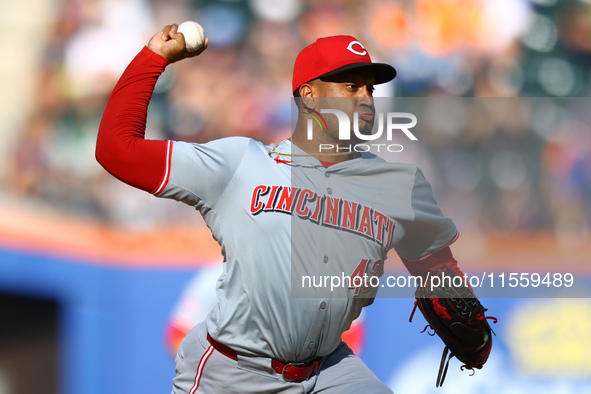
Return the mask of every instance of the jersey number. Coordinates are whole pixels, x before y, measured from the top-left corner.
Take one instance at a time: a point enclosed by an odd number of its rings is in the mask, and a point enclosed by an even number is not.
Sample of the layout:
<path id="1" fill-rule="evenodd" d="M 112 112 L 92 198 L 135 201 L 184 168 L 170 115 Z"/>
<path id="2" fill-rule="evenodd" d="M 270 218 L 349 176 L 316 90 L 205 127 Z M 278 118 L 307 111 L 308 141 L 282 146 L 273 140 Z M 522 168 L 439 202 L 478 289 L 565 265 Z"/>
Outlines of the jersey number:
<path id="1" fill-rule="evenodd" d="M 369 264 L 371 260 L 366 258 L 362 259 L 351 275 L 350 284 L 349 288 L 355 289 L 354 294 L 357 297 L 360 293 L 360 292 L 364 293 L 368 292 L 373 288 L 372 283 L 374 282 L 370 279 L 373 277 L 377 277 L 380 275 L 383 263 L 381 259 L 374 262 L 371 271 L 370 275 L 367 274 L 367 269 Z"/>

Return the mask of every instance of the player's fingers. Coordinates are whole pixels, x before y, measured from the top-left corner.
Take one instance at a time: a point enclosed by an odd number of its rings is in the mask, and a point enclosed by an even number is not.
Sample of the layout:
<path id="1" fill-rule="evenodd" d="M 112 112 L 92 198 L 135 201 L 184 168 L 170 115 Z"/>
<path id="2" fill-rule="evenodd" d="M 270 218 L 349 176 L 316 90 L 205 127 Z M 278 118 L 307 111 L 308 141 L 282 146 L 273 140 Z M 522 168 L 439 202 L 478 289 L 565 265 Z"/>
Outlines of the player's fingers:
<path id="1" fill-rule="evenodd" d="M 173 40 L 176 41 L 181 48 L 185 48 L 185 38 L 183 34 L 178 32 L 178 24 L 173 24 L 168 26 L 167 33 L 167 39 Z"/>
<path id="2" fill-rule="evenodd" d="M 169 37 L 171 38 L 175 38 L 175 37 L 178 33 L 178 24 L 172 24 L 169 29 L 168 32 Z"/>
<path id="3" fill-rule="evenodd" d="M 162 45 L 164 43 L 168 40 L 168 31 L 166 26 L 162 31 L 155 33 L 150 39 L 147 45 L 152 50 L 158 53 L 158 50 Z"/>
<path id="4" fill-rule="evenodd" d="M 168 40 L 169 34 L 169 32 L 171 27 L 170 25 L 166 25 L 162 30 L 161 38 L 165 41 Z"/>
<path id="5" fill-rule="evenodd" d="M 178 29 L 178 25 L 173 25 L 173 27 L 168 33 L 171 39 L 177 41 L 181 44 L 183 44 L 183 49 L 185 46 L 185 37 L 183 33 L 180 33 L 176 30 Z"/>
<path id="6" fill-rule="evenodd" d="M 176 33 L 178 29 L 178 25 L 176 24 L 170 24 L 172 25 L 167 25 L 163 28 L 162 33 L 162 38 L 165 42 L 166 41 L 173 37 Z"/>
<path id="7" fill-rule="evenodd" d="M 207 48 L 208 44 L 209 41 L 207 37 L 206 37 L 204 41 L 204 42 L 203 46 L 196 52 L 200 53 L 202 52 Z"/>

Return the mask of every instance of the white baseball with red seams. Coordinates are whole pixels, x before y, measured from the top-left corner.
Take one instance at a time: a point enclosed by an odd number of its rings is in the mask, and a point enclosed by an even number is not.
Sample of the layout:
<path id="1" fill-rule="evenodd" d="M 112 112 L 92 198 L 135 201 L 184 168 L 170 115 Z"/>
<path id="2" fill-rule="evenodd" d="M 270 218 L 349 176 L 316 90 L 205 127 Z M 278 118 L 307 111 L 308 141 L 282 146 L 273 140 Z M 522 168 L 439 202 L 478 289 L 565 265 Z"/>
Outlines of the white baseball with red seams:
<path id="1" fill-rule="evenodd" d="M 185 48 L 187 52 L 192 52 L 196 51 L 203 46 L 205 39 L 205 35 L 204 30 L 201 25 L 196 22 L 192 21 L 187 21 L 180 24 L 177 31 L 178 32 L 183 34 L 185 39 Z"/>

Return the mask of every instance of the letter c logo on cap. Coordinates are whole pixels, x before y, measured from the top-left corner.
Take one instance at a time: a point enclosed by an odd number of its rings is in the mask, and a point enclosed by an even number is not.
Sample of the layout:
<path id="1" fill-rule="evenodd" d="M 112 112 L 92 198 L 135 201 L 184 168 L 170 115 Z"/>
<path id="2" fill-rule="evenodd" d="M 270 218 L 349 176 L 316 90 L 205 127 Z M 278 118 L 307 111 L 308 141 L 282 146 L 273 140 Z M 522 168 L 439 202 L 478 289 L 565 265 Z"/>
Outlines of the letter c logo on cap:
<path id="1" fill-rule="evenodd" d="M 358 41 L 351 41 L 348 46 L 347 49 L 348 50 L 354 54 L 359 56 L 363 56 L 367 55 L 367 52 L 364 46 Z M 359 51 L 353 48 L 355 44 L 361 47 L 362 51 Z"/>

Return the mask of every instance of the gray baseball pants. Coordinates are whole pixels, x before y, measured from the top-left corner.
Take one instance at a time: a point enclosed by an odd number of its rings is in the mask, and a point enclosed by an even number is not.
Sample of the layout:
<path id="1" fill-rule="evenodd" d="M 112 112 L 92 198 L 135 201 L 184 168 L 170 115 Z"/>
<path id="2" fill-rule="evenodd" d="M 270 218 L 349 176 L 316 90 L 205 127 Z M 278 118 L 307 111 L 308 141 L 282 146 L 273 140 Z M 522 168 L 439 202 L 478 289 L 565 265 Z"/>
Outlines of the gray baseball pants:
<path id="1" fill-rule="evenodd" d="M 308 379 L 300 382 L 287 382 L 271 368 L 271 358 L 239 357 L 237 362 L 214 349 L 208 341 L 205 324 L 201 323 L 188 333 L 183 341 L 176 357 L 176 376 L 173 380 L 172 394 L 221 394 L 272 393 L 305 394 L 318 393 L 329 394 L 358 393 L 362 392 L 376 394 L 392 392 L 350 349 L 344 342 L 332 353 L 322 359 L 317 373 Z"/>

